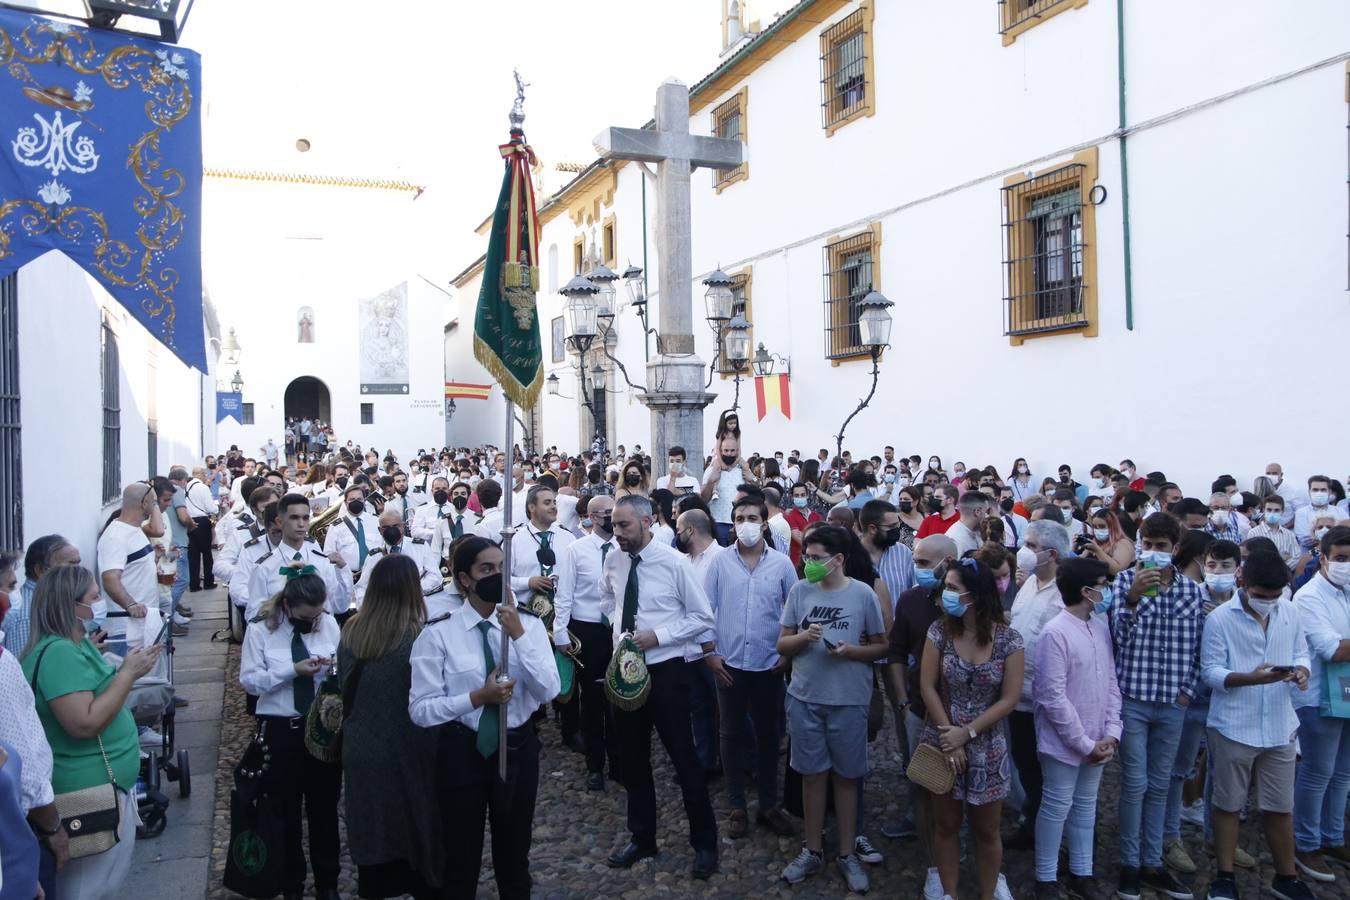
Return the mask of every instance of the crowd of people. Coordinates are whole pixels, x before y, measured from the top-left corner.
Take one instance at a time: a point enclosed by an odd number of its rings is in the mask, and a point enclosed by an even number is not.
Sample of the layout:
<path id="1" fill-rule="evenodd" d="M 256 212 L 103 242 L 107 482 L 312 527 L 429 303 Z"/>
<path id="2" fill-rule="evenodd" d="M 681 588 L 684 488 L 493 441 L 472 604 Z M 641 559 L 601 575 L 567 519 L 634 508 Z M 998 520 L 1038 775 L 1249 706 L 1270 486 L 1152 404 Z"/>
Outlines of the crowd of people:
<path id="1" fill-rule="evenodd" d="M 746 455 L 736 413 L 721 416 L 711 453 L 670 447 L 659 478 L 641 449 L 444 448 L 399 457 L 350 445 L 248 458 L 236 450 L 128 487 L 99 539 L 95 575 L 68 541 L 49 535 L 27 547 L 17 588 L 16 557 L 0 557 L 0 857 L 4 897 L 114 897 L 131 861 L 128 835 L 98 852 L 74 852 L 62 798 L 135 781 L 140 744 L 157 737 L 125 710 L 128 692 L 159 660 L 155 623 L 178 634 L 192 623 L 185 593 L 222 586 L 245 623 L 239 673 L 284 828 L 279 894 L 299 898 L 310 871 L 320 900 L 338 897 L 340 803 L 360 896 L 474 897 L 487 829 L 499 896 L 529 897 L 532 830 L 540 773 L 539 727 L 558 727 L 561 745 L 584 756 L 586 792 L 624 791 L 628 830 L 607 864 L 625 869 L 657 853 L 657 792 L 679 791 L 687 817 L 692 877 L 705 880 L 718 870 L 720 840 L 799 835 L 803 843 L 780 877 L 798 885 L 826 867 L 826 824 L 832 809 L 834 865 L 850 891 L 865 892 L 883 852 L 864 831 L 866 790 L 884 735 L 894 733 L 907 777 L 886 785 L 901 809 L 880 836 L 917 842 L 926 865 L 924 900 L 1013 898 L 1001 861 L 1005 851 L 1034 853 L 1035 883 L 1016 886 L 1018 897 L 1134 900 L 1144 892 L 1185 900 L 1203 869 L 1209 898 L 1237 898 L 1236 868 L 1256 866 L 1257 849 L 1238 840 L 1242 817 L 1259 814 L 1278 899 L 1312 898 L 1308 882 L 1348 882 L 1345 824 L 1350 779 L 1350 523 L 1343 483 L 1325 474 L 1289 482 L 1275 462 L 1249 483 L 1224 474 L 1196 494 L 1128 460 L 1091 465 L 1083 485 L 1068 464 L 1040 479 L 1020 457 L 1006 470 L 918 456 L 781 452 Z M 331 696 L 341 697 L 341 755 L 329 758 L 307 745 L 309 713 Z M 1118 840 L 1118 868 L 1102 880 L 1093 853 L 1099 815 Z M 1180 839 L 1183 822 L 1203 829 L 1211 859 L 1193 859 Z M 652 731 L 667 750 L 676 779 L 658 785 L 652 767 Z M 1120 767 L 1119 803 L 1098 803 L 1106 765 Z M 730 812 L 718 822 L 708 786 L 720 777 Z M 112 828 L 123 833 L 135 811 L 122 794 Z M 973 855 L 976 882 L 960 884 L 965 853 Z"/>

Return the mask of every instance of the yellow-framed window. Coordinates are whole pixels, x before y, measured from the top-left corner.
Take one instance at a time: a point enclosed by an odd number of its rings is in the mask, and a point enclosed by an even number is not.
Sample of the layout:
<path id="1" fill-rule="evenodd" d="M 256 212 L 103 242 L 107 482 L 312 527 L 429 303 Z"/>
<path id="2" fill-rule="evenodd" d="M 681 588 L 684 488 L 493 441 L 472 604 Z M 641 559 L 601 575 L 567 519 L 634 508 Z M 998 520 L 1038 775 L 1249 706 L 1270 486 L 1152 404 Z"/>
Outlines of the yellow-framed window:
<path id="1" fill-rule="evenodd" d="M 1011 45 L 1019 35 L 1066 10 L 1080 8 L 1086 5 L 1089 0 L 998 0 L 1000 29 L 1004 46 Z"/>
<path id="2" fill-rule="evenodd" d="M 711 129 L 714 136 L 730 140 L 739 140 L 744 144 L 748 143 L 747 114 L 747 89 L 743 88 L 737 93 L 714 109 L 711 114 Z M 713 179 L 715 189 L 719 193 L 730 185 L 748 178 L 748 161 L 743 161 L 740 165 L 729 169 L 714 169 Z"/>
<path id="3" fill-rule="evenodd" d="M 822 125 L 828 136 L 845 125 L 875 112 L 875 85 L 872 33 L 874 0 L 863 0 L 859 9 L 828 28 L 821 35 L 821 54 Z"/>
<path id="4" fill-rule="evenodd" d="M 824 325 L 825 357 L 836 362 L 856 358 L 870 358 L 869 349 L 862 344 L 859 304 L 868 293 L 879 288 L 879 270 L 880 230 L 879 223 L 874 223 L 868 230 L 827 243 L 824 249 Z"/>

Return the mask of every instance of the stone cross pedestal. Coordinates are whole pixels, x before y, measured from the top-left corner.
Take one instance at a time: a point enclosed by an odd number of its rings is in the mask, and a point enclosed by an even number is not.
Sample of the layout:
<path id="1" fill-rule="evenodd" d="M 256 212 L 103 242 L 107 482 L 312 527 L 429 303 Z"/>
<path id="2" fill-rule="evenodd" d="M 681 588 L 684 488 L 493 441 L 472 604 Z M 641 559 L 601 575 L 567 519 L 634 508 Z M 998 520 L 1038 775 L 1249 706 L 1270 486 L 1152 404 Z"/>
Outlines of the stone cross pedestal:
<path id="1" fill-rule="evenodd" d="M 687 449 L 689 474 L 700 477 L 703 457 L 703 409 L 717 396 L 704 391 L 706 364 L 694 353 L 691 230 L 690 175 L 694 167 L 733 168 L 742 163 L 741 141 L 690 135 L 688 86 L 670 79 L 658 87 L 654 130 L 610 127 L 594 139 L 601 157 L 657 163 L 657 244 L 659 272 L 658 354 L 647 365 L 647 392 L 638 398 L 650 409 L 652 419 L 651 454 L 656 475 L 665 472 L 668 447 L 679 445 Z"/>

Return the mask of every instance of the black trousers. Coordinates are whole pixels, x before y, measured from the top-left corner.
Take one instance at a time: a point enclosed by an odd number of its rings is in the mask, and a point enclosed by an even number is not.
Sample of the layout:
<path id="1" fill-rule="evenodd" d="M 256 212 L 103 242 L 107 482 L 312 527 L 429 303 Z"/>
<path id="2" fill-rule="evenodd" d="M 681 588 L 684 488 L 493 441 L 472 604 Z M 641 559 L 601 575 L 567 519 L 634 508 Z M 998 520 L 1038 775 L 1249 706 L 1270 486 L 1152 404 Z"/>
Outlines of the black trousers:
<path id="1" fill-rule="evenodd" d="M 1010 749 L 1025 795 L 1025 800 L 1022 810 L 1026 820 L 1025 828 L 1034 829 L 1036 816 L 1041 803 L 1043 788 L 1043 777 L 1037 748 L 1034 713 L 1015 710 L 1009 716 L 1009 739 Z"/>
<path id="2" fill-rule="evenodd" d="M 611 774 L 617 771 L 617 750 L 614 732 L 613 712 L 604 693 L 604 678 L 612 653 L 612 630 L 601 624 L 572 620 L 569 627 L 581 642 L 581 665 L 576 672 L 577 690 L 571 705 L 578 711 L 577 722 L 585 743 L 587 772 L 593 773 L 602 772 L 608 755 Z M 567 732 L 567 714 L 563 713 L 564 732 Z"/>
<path id="3" fill-rule="evenodd" d="M 690 664 L 678 658 L 648 666 L 652 687 L 645 704 L 636 711 L 614 710 L 617 741 L 628 805 L 627 822 L 634 841 L 644 846 L 654 846 L 656 839 L 656 812 L 655 789 L 651 765 L 651 732 L 654 727 L 674 766 L 690 827 L 690 844 L 696 849 L 717 851 L 717 829 L 703 770 L 695 755 L 690 714 Z M 691 665 L 705 665 L 700 661 Z"/>
<path id="4" fill-rule="evenodd" d="M 506 781 L 498 779 L 498 752 L 484 760 L 476 748 L 477 732 L 456 722 L 443 727 L 439 741 L 437 763 L 440 806 L 444 815 L 447 850 L 445 883 L 447 900 L 472 900 L 477 894 L 483 846 L 485 813 L 492 832 L 492 859 L 500 900 L 528 900 L 533 885 L 528 865 L 539 776 L 539 743 L 532 721 L 522 726 L 508 732 L 508 765 Z"/>
<path id="5" fill-rule="evenodd" d="M 212 548 L 213 532 L 212 523 L 209 517 L 195 517 L 196 528 L 188 533 L 189 586 L 191 590 L 199 590 L 204 582 L 207 589 L 215 588 L 213 569 L 213 553 Z"/>
<path id="6" fill-rule="evenodd" d="M 309 838 L 309 862 L 314 871 L 315 885 L 318 890 L 337 887 L 340 867 L 338 810 L 342 781 L 341 765 L 321 762 L 308 752 L 304 744 L 303 720 L 261 716 L 259 721 L 272 757 L 274 784 L 279 785 L 286 822 L 286 890 L 297 893 L 302 890 L 306 877 L 306 861 L 302 840 L 302 808 L 307 819 Z"/>
<path id="7" fill-rule="evenodd" d="M 727 666 L 726 670 L 733 680 L 731 687 L 719 685 L 718 692 L 721 708 L 721 732 L 728 804 L 734 809 L 746 810 L 745 783 L 746 768 L 753 753 L 760 813 L 777 806 L 779 743 L 783 733 L 780 713 L 784 708 L 785 683 L 782 674 L 769 671 L 746 671 Z M 753 731 L 745 727 L 748 720 Z"/>

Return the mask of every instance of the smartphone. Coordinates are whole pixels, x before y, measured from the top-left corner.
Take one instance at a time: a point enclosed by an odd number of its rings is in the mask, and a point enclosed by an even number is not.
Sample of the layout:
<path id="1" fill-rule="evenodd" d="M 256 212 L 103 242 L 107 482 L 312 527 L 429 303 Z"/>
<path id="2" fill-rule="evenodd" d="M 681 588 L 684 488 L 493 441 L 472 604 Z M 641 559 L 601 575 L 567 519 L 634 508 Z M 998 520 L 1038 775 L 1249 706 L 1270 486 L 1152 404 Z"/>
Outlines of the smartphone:
<path id="1" fill-rule="evenodd" d="M 1270 671 L 1281 673 L 1292 673 L 1296 667 L 1288 665 L 1274 665 L 1276 666 L 1271 666 Z"/>

